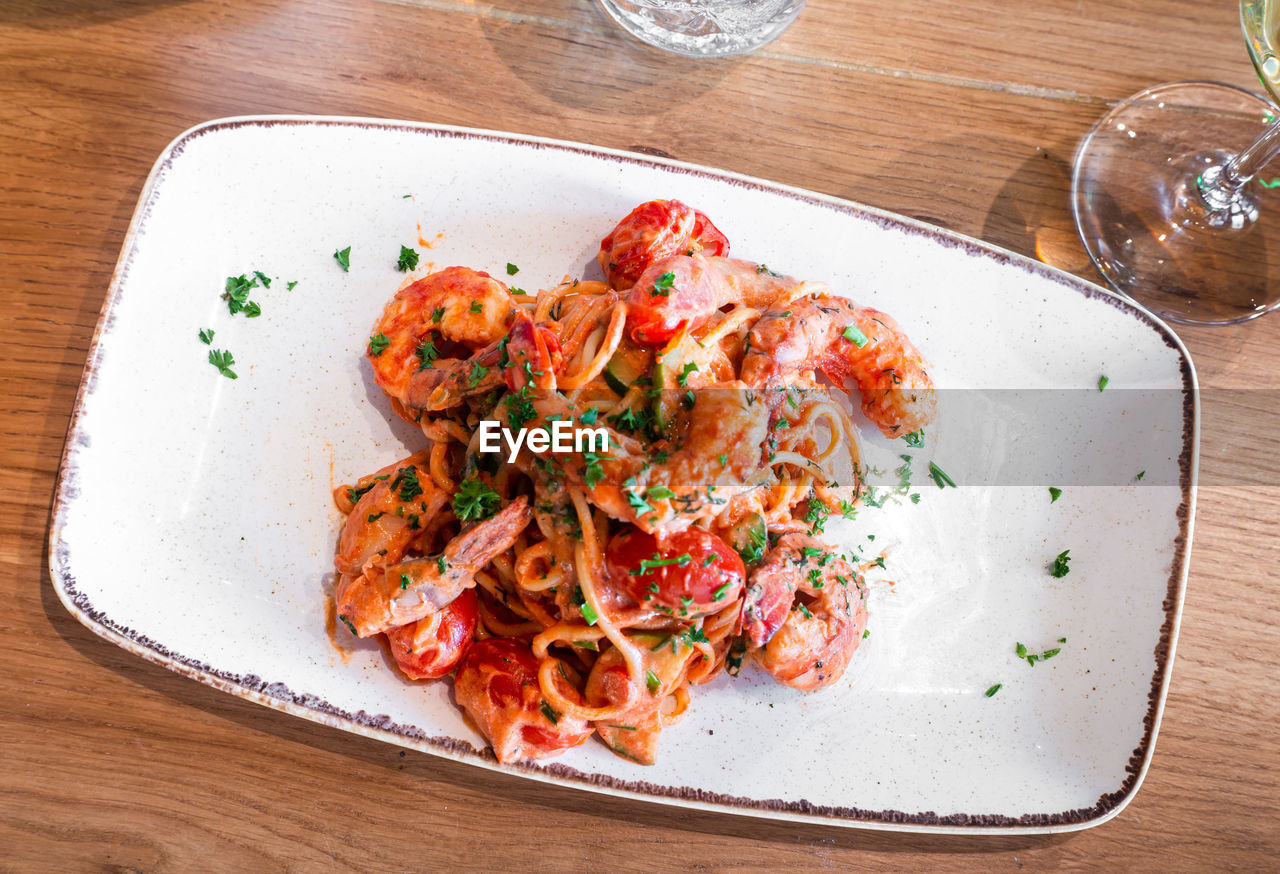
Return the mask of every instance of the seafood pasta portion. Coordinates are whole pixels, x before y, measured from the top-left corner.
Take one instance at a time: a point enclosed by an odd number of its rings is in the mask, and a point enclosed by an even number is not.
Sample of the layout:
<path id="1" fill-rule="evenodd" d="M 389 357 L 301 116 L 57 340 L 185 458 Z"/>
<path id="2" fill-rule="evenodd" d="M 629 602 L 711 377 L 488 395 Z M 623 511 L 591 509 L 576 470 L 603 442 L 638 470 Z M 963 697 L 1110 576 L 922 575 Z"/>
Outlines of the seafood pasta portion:
<path id="1" fill-rule="evenodd" d="M 424 434 L 422 450 L 334 492 L 346 516 L 335 560 L 337 613 L 357 636 L 384 636 L 397 666 L 411 680 L 453 677 L 456 699 L 504 762 L 555 755 L 597 734 L 616 753 L 640 763 L 653 763 L 660 733 L 689 707 L 691 689 L 750 661 L 779 683 L 809 692 L 837 682 L 862 638 L 868 615 L 862 570 L 821 540 L 826 515 L 851 511 L 859 496 L 856 431 L 839 395 L 852 391 L 866 419 L 890 437 L 916 431 L 932 420 L 935 398 L 924 360 L 890 317 L 831 294 L 825 285 L 780 275 L 757 262 L 729 258 L 729 241 L 705 215 L 679 202 L 658 200 L 638 206 L 603 239 L 599 257 L 607 282 L 567 279 L 531 297 L 482 272 L 455 266 L 404 284 L 385 307 L 366 355 L 394 410 Z M 511 434 L 551 433 L 567 424 L 599 440 L 510 440 Z M 486 433 L 499 428 L 509 442 L 493 453 Z"/>

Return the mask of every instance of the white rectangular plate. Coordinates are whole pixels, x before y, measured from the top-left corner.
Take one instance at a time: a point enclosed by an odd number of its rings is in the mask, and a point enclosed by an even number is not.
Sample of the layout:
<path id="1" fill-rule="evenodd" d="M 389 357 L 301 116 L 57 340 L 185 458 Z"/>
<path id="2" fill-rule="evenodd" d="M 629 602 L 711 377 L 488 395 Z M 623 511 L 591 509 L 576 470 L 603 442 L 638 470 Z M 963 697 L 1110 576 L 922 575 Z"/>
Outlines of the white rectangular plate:
<path id="1" fill-rule="evenodd" d="M 97 633 L 150 660 L 247 699 L 318 722 L 439 755 L 565 785 L 687 806 L 817 822 L 922 831 L 1052 832 L 1087 827 L 1115 815 L 1134 794 L 1150 761 L 1172 661 L 1190 547 L 1198 435 L 1194 369 L 1176 336 L 1146 312 L 1076 278 L 964 237 L 838 200 L 712 170 L 577 145 L 407 123 L 328 118 L 248 118 L 214 121 L 182 134 L 157 161 L 134 218 L 94 339 L 63 457 L 50 535 L 51 579 L 67 609 Z M 549 763 L 502 768 L 453 704 L 448 683 L 410 684 L 389 668 L 378 645 L 327 634 L 325 603 L 339 518 L 330 490 L 418 448 L 412 431 L 391 414 L 361 357 L 372 323 L 403 276 L 393 269 L 401 243 L 421 250 L 425 269 L 461 263 L 504 276 L 508 261 L 520 265 L 513 282 L 533 290 L 587 269 L 603 234 L 635 204 L 655 198 L 678 198 L 707 212 L 731 240 L 735 254 L 832 287 L 894 316 L 931 362 L 944 401 L 927 450 L 962 486 L 940 490 L 920 474 L 924 452 L 868 435 L 864 457 L 886 470 L 914 451 L 920 503 L 900 502 L 827 527 L 839 547 L 887 555 L 886 571 L 871 575 L 871 632 L 840 684 L 811 696 L 778 686 L 750 669 L 696 690 L 691 713 L 663 736 L 658 765 L 646 768 L 616 757 L 595 740 Z M 1122 389 L 1147 389 L 1176 402 L 1127 416 L 1132 434 L 1101 434 L 1077 401 L 1088 390 L 1126 409 Z M 1053 445 L 1053 458 L 1069 460 L 1059 502 L 1023 472 L 1014 484 L 993 485 L 1027 447 Z M 278 280 L 255 295 L 262 317 L 230 316 L 220 296 L 226 277 L 259 270 Z M 983 389 L 1075 392 L 1067 410 L 1045 421 Z M 215 329 L 213 347 L 234 352 L 239 379 L 227 380 L 208 364 L 197 330 Z M 1034 667 L 1014 654 L 1015 643 L 1062 652 Z M 1069 547 L 1072 572 L 1054 579 L 1046 566 Z M 341 272 L 331 253 L 350 245 L 350 272 Z M 1141 484 L 1099 470 L 1146 471 Z"/>

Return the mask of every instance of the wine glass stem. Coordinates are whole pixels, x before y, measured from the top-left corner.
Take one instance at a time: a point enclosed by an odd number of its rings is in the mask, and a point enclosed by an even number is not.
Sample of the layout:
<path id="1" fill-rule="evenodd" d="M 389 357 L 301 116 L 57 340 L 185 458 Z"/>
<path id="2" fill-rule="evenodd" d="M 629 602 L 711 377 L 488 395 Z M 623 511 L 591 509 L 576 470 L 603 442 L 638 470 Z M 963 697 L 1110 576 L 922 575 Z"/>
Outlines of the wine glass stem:
<path id="1" fill-rule="evenodd" d="M 1232 191 L 1238 191 L 1280 153 L 1280 120 L 1277 120 L 1247 148 L 1227 163 L 1222 174 L 1221 183 Z"/>

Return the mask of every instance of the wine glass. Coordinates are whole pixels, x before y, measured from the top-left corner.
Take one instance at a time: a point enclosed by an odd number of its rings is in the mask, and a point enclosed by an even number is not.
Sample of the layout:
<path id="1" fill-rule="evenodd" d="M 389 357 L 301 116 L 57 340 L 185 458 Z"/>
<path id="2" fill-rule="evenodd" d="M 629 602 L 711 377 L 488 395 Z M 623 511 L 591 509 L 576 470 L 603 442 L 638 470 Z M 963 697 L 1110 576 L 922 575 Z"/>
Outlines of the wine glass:
<path id="1" fill-rule="evenodd" d="M 1229 324 L 1255 318 L 1280 306 L 1280 180 L 1260 179 L 1257 174 L 1280 152 L 1280 111 L 1270 102 L 1234 86 L 1208 82 L 1180 82 L 1152 87 L 1119 104 L 1101 119 L 1076 150 L 1071 197 L 1077 228 L 1095 266 L 1114 288 L 1172 321 L 1194 324 Z M 1280 0 L 1240 0 L 1241 20 L 1250 55 L 1263 84 L 1280 101 L 1280 59 L 1275 50 L 1280 22 Z"/>

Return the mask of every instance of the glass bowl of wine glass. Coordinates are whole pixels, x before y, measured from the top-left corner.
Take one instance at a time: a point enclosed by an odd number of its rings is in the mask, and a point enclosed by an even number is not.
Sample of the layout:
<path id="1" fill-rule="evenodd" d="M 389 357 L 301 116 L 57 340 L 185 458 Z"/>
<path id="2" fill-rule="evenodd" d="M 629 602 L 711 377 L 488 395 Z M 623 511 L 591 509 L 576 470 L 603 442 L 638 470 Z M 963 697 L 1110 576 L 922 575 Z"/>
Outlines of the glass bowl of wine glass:
<path id="1" fill-rule="evenodd" d="M 1229 324 L 1256 318 L 1280 306 L 1280 178 L 1271 179 L 1265 169 L 1280 150 L 1280 109 L 1268 100 L 1233 86 L 1209 82 L 1182 82 L 1156 86 L 1131 97 L 1104 115 L 1078 147 L 1073 171 L 1072 206 L 1083 243 L 1097 269 L 1114 288 L 1171 321 L 1195 324 Z M 1262 83 L 1280 101 L 1280 59 L 1274 49 L 1280 23 L 1280 0 L 1240 0 L 1241 21 L 1248 49 Z"/>

